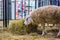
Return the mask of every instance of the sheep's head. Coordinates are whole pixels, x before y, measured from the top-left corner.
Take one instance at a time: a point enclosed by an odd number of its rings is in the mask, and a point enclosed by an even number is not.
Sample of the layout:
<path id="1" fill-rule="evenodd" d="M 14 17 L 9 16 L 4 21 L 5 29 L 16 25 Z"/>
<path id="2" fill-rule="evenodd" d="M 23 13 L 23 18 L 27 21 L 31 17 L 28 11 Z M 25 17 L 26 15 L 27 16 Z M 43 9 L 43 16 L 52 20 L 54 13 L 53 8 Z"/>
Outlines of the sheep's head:
<path id="1" fill-rule="evenodd" d="M 27 25 L 28 25 L 33 22 L 32 18 L 29 16 L 25 19 L 24 24 Z"/>

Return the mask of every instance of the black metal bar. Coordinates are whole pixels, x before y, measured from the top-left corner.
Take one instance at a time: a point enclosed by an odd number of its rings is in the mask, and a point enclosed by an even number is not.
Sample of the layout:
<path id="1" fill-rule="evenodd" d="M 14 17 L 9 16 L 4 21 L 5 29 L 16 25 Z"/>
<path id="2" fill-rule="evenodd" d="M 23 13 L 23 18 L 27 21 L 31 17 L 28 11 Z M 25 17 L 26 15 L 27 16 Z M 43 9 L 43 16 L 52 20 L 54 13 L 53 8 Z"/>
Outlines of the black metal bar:
<path id="1" fill-rule="evenodd" d="M 3 27 L 5 27 L 5 24 L 4 26 L 5 22 L 5 0 L 3 0 Z"/>
<path id="2" fill-rule="evenodd" d="M 35 0 L 35 8 L 36 10 L 36 6 L 37 0 Z"/>
<path id="3" fill-rule="evenodd" d="M 30 5 L 30 0 L 28 0 L 28 6 L 31 6 Z M 28 7 L 28 16 L 29 14 L 30 7 Z"/>
<path id="4" fill-rule="evenodd" d="M 15 1 L 15 21 L 16 19 L 16 0 Z"/>
<path id="5" fill-rule="evenodd" d="M 7 27 L 8 23 L 8 0 L 3 0 L 3 26 L 6 27 Z"/>
<path id="6" fill-rule="evenodd" d="M 11 16 L 12 18 L 11 13 L 11 0 L 8 0 L 8 21 L 11 20 Z"/>

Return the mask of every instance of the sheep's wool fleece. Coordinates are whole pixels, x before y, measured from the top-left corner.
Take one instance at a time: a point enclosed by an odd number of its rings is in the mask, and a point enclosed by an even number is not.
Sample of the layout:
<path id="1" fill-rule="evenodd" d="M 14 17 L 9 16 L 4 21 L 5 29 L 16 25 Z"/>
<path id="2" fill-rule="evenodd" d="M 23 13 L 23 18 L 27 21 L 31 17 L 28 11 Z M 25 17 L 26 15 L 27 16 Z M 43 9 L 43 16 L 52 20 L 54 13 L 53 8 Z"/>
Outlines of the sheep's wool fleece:
<path id="1" fill-rule="evenodd" d="M 55 23 L 60 21 L 57 21 L 57 20 L 60 20 L 60 6 L 50 5 L 49 6 L 43 6 L 43 7 L 40 7 L 34 10 L 31 12 L 31 17 L 35 23 L 36 22 L 36 23 L 44 23 L 44 22 L 48 22 L 51 23 L 52 22 L 52 23 Z M 55 18 L 57 18 L 55 19 Z M 56 20 L 56 19 L 58 19 Z"/>

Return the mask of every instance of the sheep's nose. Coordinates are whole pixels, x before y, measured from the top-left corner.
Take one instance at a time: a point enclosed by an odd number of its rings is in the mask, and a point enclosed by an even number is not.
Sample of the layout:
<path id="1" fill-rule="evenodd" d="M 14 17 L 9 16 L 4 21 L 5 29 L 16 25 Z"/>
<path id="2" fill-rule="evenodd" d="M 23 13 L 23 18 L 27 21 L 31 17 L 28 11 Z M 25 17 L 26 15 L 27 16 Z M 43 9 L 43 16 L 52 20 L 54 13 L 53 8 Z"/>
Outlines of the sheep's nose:
<path id="1" fill-rule="evenodd" d="M 24 25 L 26 25 L 26 21 L 25 20 Z"/>
<path id="2" fill-rule="evenodd" d="M 25 25 L 25 21 L 23 24 Z"/>
<path id="3" fill-rule="evenodd" d="M 24 25 L 28 25 L 28 24 L 25 20 Z"/>

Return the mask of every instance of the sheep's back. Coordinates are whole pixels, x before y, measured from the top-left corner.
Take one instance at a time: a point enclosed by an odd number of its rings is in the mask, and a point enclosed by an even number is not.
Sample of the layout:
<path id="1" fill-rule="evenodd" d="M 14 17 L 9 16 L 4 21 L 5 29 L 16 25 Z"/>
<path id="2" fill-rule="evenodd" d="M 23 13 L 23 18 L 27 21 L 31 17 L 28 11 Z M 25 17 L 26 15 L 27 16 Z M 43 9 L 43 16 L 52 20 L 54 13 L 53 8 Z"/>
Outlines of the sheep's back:
<path id="1" fill-rule="evenodd" d="M 31 17 L 35 23 L 56 23 L 60 22 L 60 7 L 58 6 L 43 6 L 45 7 L 40 7 L 31 12 Z"/>

